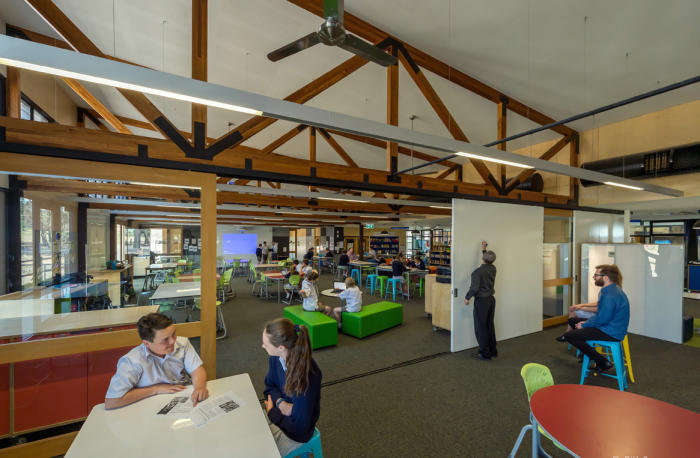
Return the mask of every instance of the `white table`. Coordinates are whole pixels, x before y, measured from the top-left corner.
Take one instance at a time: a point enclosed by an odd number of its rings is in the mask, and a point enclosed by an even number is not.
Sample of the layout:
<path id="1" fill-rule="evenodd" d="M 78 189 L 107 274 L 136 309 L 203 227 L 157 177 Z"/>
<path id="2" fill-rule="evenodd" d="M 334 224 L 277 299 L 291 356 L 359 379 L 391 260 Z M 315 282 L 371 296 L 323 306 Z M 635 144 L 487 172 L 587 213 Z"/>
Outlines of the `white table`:
<path id="1" fill-rule="evenodd" d="M 158 411 L 173 397 L 191 393 L 191 387 L 182 392 L 169 395 L 156 395 L 119 409 L 107 411 L 102 403 L 94 407 L 65 456 L 71 458 L 94 458 L 159 457 L 178 458 L 239 456 L 244 457 L 280 457 L 272 435 L 248 374 L 241 374 L 207 382 L 207 387 L 212 398 L 231 390 L 243 403 L 241 407 L 215 419 L 199 428 L 195 427 L 189 419 L 189 414 L 156 415 Z"/>
<path id="2" fill-rule="evenodd" d="M 197 297 L 201 295 L 201 283 L 197 282 L 184 282 L 182 283 L 164 283 L 158 286 L 154 294 L 150 298 L 151 301 L 166 299 L 174 299 L 192 297 Z"/>

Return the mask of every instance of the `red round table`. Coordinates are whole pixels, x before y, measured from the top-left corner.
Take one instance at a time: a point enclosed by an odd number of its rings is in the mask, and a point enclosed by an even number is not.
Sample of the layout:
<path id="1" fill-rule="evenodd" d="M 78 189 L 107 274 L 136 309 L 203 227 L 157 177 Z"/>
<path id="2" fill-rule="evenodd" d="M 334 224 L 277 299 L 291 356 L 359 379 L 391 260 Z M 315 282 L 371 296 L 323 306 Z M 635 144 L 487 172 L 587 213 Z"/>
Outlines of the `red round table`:
<path id="1" fill-rule="evenodd" d="M 549 435 L 578 456 L 585 457 L 643 456 L 650 457 L 687 457 L 700 455 L 700 414 L 658 400 L 627 392 L 594 386 L 561 384 L 540 389 L 531 397 L 530 406 L 535 420 Z"/>

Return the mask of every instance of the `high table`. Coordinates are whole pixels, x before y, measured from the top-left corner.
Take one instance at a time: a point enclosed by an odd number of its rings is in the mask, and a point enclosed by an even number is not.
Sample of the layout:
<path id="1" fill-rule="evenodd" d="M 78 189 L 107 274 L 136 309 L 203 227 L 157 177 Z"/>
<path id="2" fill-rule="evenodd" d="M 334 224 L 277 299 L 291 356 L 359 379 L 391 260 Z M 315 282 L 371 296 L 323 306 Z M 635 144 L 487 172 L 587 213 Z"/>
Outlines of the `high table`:
<path id="1" fill-rule="evenodd" d="M 105 410 L 103 403 L 93 408 L 67 453 L 68 458 L 88 458 L 161 457 L 176 458 L 240 456 L 245 457 L 280 457 L 265 417 L 248 374 L 234 376 L 208 381 L 207 386 L 211 399 L 231 390 L 244 403 L 240 407 L 209 422 L 198 428 L 193 425 L 187 413 L 179 414 L 157 415 L 158 411 L 175 396 L 190 395 L 192 387 L 177 394 L 152 396 L 125 407 L 113 410 Z"/>
<path id="2" fill-rule="evenodd" d="M 571 385 L 563 384 L 543 388 L 534 393 L 530 401 L 533 436 L 532 457 L 537 456 L 537 447 L 539 436 L 538 424 L 551 437 L 572 454 L 583 457 L 594 456 L 649 456 L 685 457 L 698 455 L 698 438 L 700 434 L 700 415 L 677 406 L 639 395 L 614 389 L 584 385 Z"/>
<path id="3" fill-rule="evenodd" d="M 151 264 L 147 267 L 145 269 L 147 274 L 149 271 L 162 270 L 167 270 L 174 269 L 178 267 L 178 263 L 154 263 L 156 264 Z"/>
<path id="4" fill-rule="evenodd" d="M 183 274 L 178 276 L 178 280 L 181 282 L 186 282 L 201 281 L 201 274 Z M 220 278 L 220 274 L 217 273 L 216 276 L 217 282 Z"/>
<path id="5" fill-rule="evenodd" d="M 286 278 L 281 272 L 277 271 L 267 271 L 262 274 L 266 279 L 278 282 L 277 283 L 277 298 L 279 304 L 281 301 L 281 284 Z M 269 292 L 268 295 L 269 298 Z"/>
<path id="6" fill-rule="evenodd" d="M 360 271 L 360 284 L 358 285 L 361 289 L 362 285 L 362 275 L 363 271 L 367 269 L 376 267 L 378 263 L 374 262 L 365 261 L 361 261 L 357 260 L 359 261 L 350 261 L 349 264 L 352 267 L 358 267 Z"/>
<path id="7" fill-rule="evenodd" d="M 254 266 L 257 270 L 263 271 L 273 269 L 278 269 L 283 266 L 281 266 L 277 263 L 272 263 L 268 264 L 258 264 Z"/>
<path id="8" fill-rule="evenodd" d="M 415 275 L 425 277 L 429 272 L 429 270 L 423 270 L 412 268 L 404 271 L 403 275 L 407 277 L 407 285 L 406 285 L 409 296 L 410 299 L 410 279 L 411 275 Z M 381 265 L 377 267 L 377 272 L 387 272 L 390 277 L 392 273 L 392 266 Z"/>
<path id="9" fill-rule="evenodd" d="M 125 283 L 129 274 L 129 270 L 134 267 L 128 264 L 118 269 L 104 269 L 88 271 L 88 274 L 93 276 L 92 282 L 104 281 L 108 282 L 108 294 L 113 305 L 118 307 L 122 305 L 121 287 L 123 283 Z"/>

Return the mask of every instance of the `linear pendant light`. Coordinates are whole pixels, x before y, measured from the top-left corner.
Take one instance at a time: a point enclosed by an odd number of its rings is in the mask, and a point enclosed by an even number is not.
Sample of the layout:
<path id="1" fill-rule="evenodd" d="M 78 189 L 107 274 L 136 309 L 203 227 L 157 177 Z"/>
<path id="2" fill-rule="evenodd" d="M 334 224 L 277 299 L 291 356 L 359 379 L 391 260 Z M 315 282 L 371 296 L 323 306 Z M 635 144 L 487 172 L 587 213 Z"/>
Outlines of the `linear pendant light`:
<path id="1" fill-rule="evenodd" d="M 519 155 L 510 152 L 410 130 L 330 111 L 312 107 L 185 77 L 40 44 L 0 34 L 0 63 L 11 66 L 113 86 L 220 108 L 280 119 L 322 128 L 327 128 L 417 147 L 427 148 L 452 154 L 462 152 L 496 160 L 506 161 L 544 171 L 602 183 L 607 181 L 641 188 L 646 191 L 678 197 L 683 195 L 682 191 L 544 160 Z"/>

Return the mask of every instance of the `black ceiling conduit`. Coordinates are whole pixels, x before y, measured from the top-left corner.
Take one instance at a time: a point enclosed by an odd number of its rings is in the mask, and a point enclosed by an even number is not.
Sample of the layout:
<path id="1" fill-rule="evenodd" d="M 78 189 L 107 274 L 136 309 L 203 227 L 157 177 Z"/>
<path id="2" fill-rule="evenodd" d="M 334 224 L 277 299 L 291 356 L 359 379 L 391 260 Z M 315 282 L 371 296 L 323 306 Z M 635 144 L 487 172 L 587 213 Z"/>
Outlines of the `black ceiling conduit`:
<path id="1" fill-rule="evenodd" d="M 585 169 L 631 179 L 640 178 L 650 178 L 700 172 L 700 143 L 687 146 L 616 157 L 585 163 L 581 167 Z M 581 184 L 585 187 L 598 185 L 602 183 L 581 180 Z"/>
<path id="2" fill-rule="evenodd" d="M 488 143 L 482 146 L 489 147 L 502 143 L 510 141 L 564 124 L 597 114 L 632 103 L 686 86 L 700 82 L 700 75 L 688 79 L 632 97 L 592 110 L 552 123 L 498 140 Z M 457 154 L 452 154 L 447 156 L 393 173 L 391 175 L 398 175 L 430 165 L 454 158 L 458 156 Z"/>

